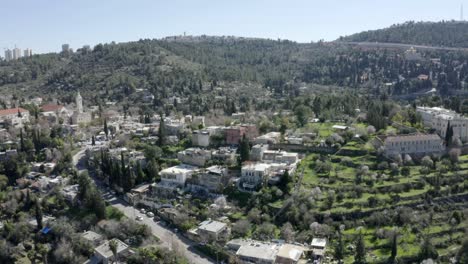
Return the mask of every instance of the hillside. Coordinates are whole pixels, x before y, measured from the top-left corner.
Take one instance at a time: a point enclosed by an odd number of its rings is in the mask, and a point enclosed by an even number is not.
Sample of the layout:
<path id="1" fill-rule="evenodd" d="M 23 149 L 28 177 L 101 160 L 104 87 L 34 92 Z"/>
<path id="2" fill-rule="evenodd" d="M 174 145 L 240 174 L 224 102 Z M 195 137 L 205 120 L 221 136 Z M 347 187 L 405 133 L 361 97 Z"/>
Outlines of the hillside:
<path id="1" fill-rule="evenodd" d="M 468 22 L 454 21 L 430 22 L 415 22 L 411 21 L 401 24 L 396 24 L 384 29 L 374 30 L 367 31 L 340 38 L 339 41 L 364 42 L 377 42 L 398 43 L 435 46 L 452 47 L 468 47 Z"/>
<path id="2" fill-rule="evenodd" d="M 143 95 L 137 91 L 146 91 L 154 96 L 152 103 L 154 110 L 169 103 L 175 97 L 184 98 L 194 102 L 187 110 L 199 113 L 213 105 L 215 96 L 235 101 L 238 106 L 253 98 L 271 97 L 278 98 L 294 98 L 305 91 L 314 92 L 317 86 L 362 89 L 375 95 L 382 93 L 399 96 L 423 93 L 436 86 L 441 95 L 454 95 L 464 92 L 464 86 L 468 81 L 468 55 L 463 52 L 430 50 L 418 51 L 419 60 L 405 60 L 404 50 L 360 49 L 344 45 L 339 42 L 302 44 L 285 40 L 249 39 L 245 38 L 200 36 L 192 37 L 145 40 L 123 43 L 98 44 L 90 51 L 79 50 L 72 54 L 45 54 L 8 62 L 0 60 L 0 88 L 4 95 L 15 94 L 17 98 L 31 98 L 36 95 L 47 95 L 66 103 L 72 102 L 74 93 L 79 90 L 90 105 L 101 105 L 110 101 L 125 105 L 139 106 Z M 432 71 L 432 80 L 418 80 L 419 74 L 428 75 Z M 190 97 L 198 97 L 203 103 L 197 103 Z M 383 86 L 387 83 L 394 84 L 388 90 Z M 435 59 L 439 62 L 435 65 L 430 59 Z"/>

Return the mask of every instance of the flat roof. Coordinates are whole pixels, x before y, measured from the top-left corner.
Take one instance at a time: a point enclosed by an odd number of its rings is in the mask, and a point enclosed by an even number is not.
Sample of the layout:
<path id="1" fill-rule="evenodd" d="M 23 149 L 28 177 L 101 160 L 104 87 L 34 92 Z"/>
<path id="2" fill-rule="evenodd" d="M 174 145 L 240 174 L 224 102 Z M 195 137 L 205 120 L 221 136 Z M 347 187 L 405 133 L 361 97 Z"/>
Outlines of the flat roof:
<path id="1" fill-rule="evenodd" d="M 181 164 L 176 166 L 175 166 L 161 170 L 160 173 L 187 173 L 192 172 L 198 169 L 197 167 L 185 164 Z"/>
<path id="2" fill-rule="evenodd" d="M 242 245 L 238 250 L 236 254 L 237 255 L 252 258 L 265 260 L 274 261 L 278 252 L 279 248 L 278 244 L 274 243 L 266 243 L 255 241 L 250 242 L 250 243 Z"/>
<path id="3" fill-rule="evenodd" d="M 242 170 L 246 169 L 247 170 L 264 171 L 270 167 L 272 165 L 265 163 L 250 163 L 243 166 L 242 165 Z"/>
<path id="4" fill-rule="evenodd" d="M 297 262 L 301 257 L 304 251 L 303 247 L 298 246 L 290 244 L 285 244 L 283 245 L 282 245 L 278 252 L 277 256 L 282 258 L 289 259 L 290 259 Z"/>
<path id="5" fill-rule="evenodd" d="M 226 227 L 226 224 L 222 222 L 211 220 L 207 220 L 200 223 L 198 229 L 200 230 L 204 230 L 210 232 L 214 232 L 216 233 L 220 231 Z"/>
<path id="6" fill-rule="evenodd" d="M 327 242 L 326 238 L 313 238 L 312 243 L 311 241 L 311 246 L 314 247 L 323 247 L 323 248 L 325 247 Z"/>
<path id="7" fill-rule="evenodd" d="M 91 231 L 85 231 L 81 236 L 87 240 L 93 242 L 97 240 L 100 240 L 102 237 L 103 236 L 95 232 Z"/>
<path id="8" fill-rule="evenodd" d="M 406 135 L 390 136 L 385 139 L 385 142 L 396 142 L 407 141 L 426 140 L 441 140 L 441 138 L 436 134 L 412 134 L 410 135 Z"/>

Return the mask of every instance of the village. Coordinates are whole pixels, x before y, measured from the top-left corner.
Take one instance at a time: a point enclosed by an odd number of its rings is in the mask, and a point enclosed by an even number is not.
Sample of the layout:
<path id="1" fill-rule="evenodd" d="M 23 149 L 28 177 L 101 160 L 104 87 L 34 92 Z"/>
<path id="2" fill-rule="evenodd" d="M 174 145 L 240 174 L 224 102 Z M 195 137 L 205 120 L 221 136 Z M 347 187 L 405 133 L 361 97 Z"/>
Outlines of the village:
<path id="1" fill-rule="evenodd" d="M 38 128 L 60 126 L 60 138 L 70 138 L 73 163 L 79 173 L 88 173 L 98 187 L 107 204 L 120 203 L 132 208 L 123 213 L 137 222 L 145 223 L 149 220 L 173 236 L 181 236 L 180 242 L 196 249 L 193 254 L 199 254 L 219 263 L 235 259 L 241 263 L 330 263 L 334 259 L 329 253 L 328 231 L 323 221 L 310 223 L 318 230 L 304 239 L 295 239 L 286 228 L 279 230 L 261 222 L 284 216 L 300 190 L 309 189 L 322 209 L 330 213 L 341 207 L 354 208 L 353 204 L 335 196 L 338 192 L 319 188 L 319 182 L 331 189 L 338 178 L 349 177 L 341 174 L 356 170 L 362 179 L 372 174 L 370 160 L 381 157 L 376 170 L 409 176 L 415 174 L 414 161 L 422 160 L 422 167 L 430 171 L 433 166 L 424 164 L 448 155 L 454 163 L 463 158 L 467 150 L 464 144 L 468 139 L 468 118 L 442 108 L 417 107 L 415 111 L 421 116 L 422 129 L 411 126 L 400 115 L 392 121 L 392 128 L 378 132 L 372 125 L 366 124 L 366 113 L 356 108 L 356 116 L 347 121 L 341 120 L 330 121 L 313 118 L 307 121 L 309 129 L 261 131 L 257 124 L 246 122 L 246 113 L 233 113 L 229 124 L 207 123 L 205 116 L 189 115 L 179 117 L 160 114 L 145 117 L 131 116 L 115 111 L 105 111 L 99 123 L 94 123 L 97 107 L 85 108 L 79 91 L 73 104 L 66 106 L 49 102 L 45 103 L 38 97 L 30 102 L 40 110 L 34 113 L 20 107 L 0 110 L 0 137 L 2 144 L 0 160 L 8 160 L 24 147 L 23 130 L 34 120 Z M 80 206 L 80 186 L 66 174 L 54 175 L 58 162 L 63 158 L 57 149 L 45 148 L 40 150 L 44 158 L 30 163 L 30 171 L 16 180 L 15 188 L 44 196 L 58 189 L 70 206 Z M 123 261 L 134 253 L 129 244 L 116 238 L 104 239 L 103 235 L 89 230 L 83 230 L 82 236 L 94 246 L 93 256 L 85 263 L 110 263 L 116 259 Z M 260 202 L 266 209 L 241 210 L 259 194 L 268 202 Z M 46 236 L 55 217 L 51 215 L 42 217 L 42 233 Z M 365 202 L 377 207 L 379 197 Z M 390 180 L 379 173 L 380 185 Z M 293 118 L 292 113 L 285 112 L 275 114 Z M 30 220 L 31 225 L 37 227 L 36 220 Z M 112 253 L 109 242 L 117 248 Z M 260 211 L 269 211 L 270 216 Z"/>

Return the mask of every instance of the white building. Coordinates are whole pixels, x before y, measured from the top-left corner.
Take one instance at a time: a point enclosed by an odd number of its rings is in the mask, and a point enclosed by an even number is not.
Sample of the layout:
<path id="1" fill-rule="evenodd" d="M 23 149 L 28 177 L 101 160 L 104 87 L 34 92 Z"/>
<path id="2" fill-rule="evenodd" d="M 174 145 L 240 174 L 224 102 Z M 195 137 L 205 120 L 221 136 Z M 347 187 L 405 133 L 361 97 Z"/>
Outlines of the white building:
<path id="1" fill-rule="evenodd" d="M 206 130 L 196 130 L 192 132 L 192 143 L 194 146 L 207 147 L 210 145 L 210 133 Z"/>
<path id="2" fill-rule="evenodd" d="M 32 50 L 28 48 L 24 50 L 24 56 L 25 58 L 33 56 L 32 55 Z"/>
<path id="3" fill-rule="evenodd" d="M 304 255 L 306 248 L 302 246 L 284 243 L 268 242 L 240 239 L 235 239 L 230 241 L 226 245 L 227 249 L 235 254 L 239 262 L 248 264 L 252 263 L 269 264 L 277 263 L 282 264 L 298 264 Z"/>
<path id="4" fill-rule="evenodd" d="M 83 99 L 80 94 L 80 92 L 78 91 L 75 99 L 76 109 L 72 115 L 71 118 L 71 123 L 74 124 L 87 123 L 91 122 L 92 117 L 91 113 L 87 112 L 84 111 L 83 104 Z"/>
<path id="5" fill-rule="evenodd" d="M 240 186 L 243 190 L 250 191 L 254 191 L 259 186 L 268 178 L 270 170 L 271 165 L 263 163 L 249 163 L 241 167 L 241 178 L 239 184 L 239 188 Z"/>
<path id="6" fill-rule="evenodd" d="M 434 134 L 414 134 L 412 135 L 406 135 L 390 136 L 385 139 L 384 144 L 384 154 L 389 157 L 397 155 L 405 154 L 416 155 L 434 154 L 438 154 L 442 153 L 445 149 L 444 142 L 438 135 Z"/>
<path id="7" fill-rule="evenodd" d="M 327 243 L 327 239 L 325 238 L 316 237 L 315 239 L 314 237 L 311 243 L 311 247 L 312 251 L 315 256 L 323 257 L 325 253 Z"/>
<path id="8" fill-rule="evenodd" d="M 28 110 L 18 107 L 19 108 L 15 108 L 0 110 L 0 122 L 4 123 L 7 122 L 16 127 L 21 127 L 24 123 L 29 121 L 30 115 Z"/>
<path id="9" fill-rule="evenodd" d="M 200 241 L 205 243 L 209 243 L 219 241 L 225 241 L 229 239 L 230 233 L 230 229 L 227 224 L 222 222 L 211 220 L 207 220 L 200 223 L 197 228 L 190 230 L 189 233 L 195 240 Z"/>
<path id="10" fill-rule="evenodd" d="M 276 144 L 280 142 L 281 137 L 281 133 L 279 132 L 269 132 L 269 133 L 262 135 L 254 139 L 253 142 L 255 144 Z"/>
<path id="11" fill-rule="evenodd" d="M 267 162 L 284 163 L 289 165 L 297 163 L 299 161 L 299 157 L 298 153 L 295 153 L 278 150 L 267 150 L 263 152 L 262 161 Z"/>
<path id="12" fill-rule="evenodd" d="M 176 166 L 164 169 L 160 171 L 161 182 L 167 182 L 174 183 L 180 185 L 184 185 L 187 179 L 191 177 L 193 173 L 197 171 L 199 169 L 196 167 L 184 164 L 181 164 Z"/>
<path id="13" fill-rule="evenodd" d="M 21 49 L 17 48 L 14 48 L 13 51 L 13 59 L 15 60 L 20 59 L 22 55 L 21 53 Z"/>
<path id="14" fill-rule="evenodd" d="M 5 53 L 5 60 L 8 61 L 12 60 L 13 58 L 13 54 L 12 50 L 8 49 L 6 49 L 4 55 Z"/>
<path id="15" fill-rule="evenodd" d="M 459 114 L 454 111 L 442 108 L 436 107 L 417 107 L 417 112 L 421 115 L 423 122 L 425 126 L 433 128 L 442 138 L 445 138 L 449 123 L 453 130 L 453 138 L 459 137 L 461 141 L 466 142 L 468 141 L 468 118 L 463 116 Z"/>

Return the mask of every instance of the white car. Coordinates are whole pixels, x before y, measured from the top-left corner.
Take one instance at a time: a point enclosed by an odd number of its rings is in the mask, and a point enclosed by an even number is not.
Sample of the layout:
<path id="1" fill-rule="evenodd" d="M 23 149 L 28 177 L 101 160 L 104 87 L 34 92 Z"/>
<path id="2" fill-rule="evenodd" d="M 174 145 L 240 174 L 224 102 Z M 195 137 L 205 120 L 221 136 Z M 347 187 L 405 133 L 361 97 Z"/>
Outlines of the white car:
<path id="1" fill-rule="evenodd" d="M 146 212 L 146 211 L 143 207 L 141 210 L 140 208 L 140 213 L 145 214 Z"/>
<path id="2" fill-rule="evenodd" d="M 137 216 L 136 219 L 138 221 L 142 221 L 143 219 L 143 217 L 141 216 Z"/>
<path id="3" fill-rule="evenodd" d="M 150 212 L 146 212 L 148 213 L 146 215 L 149 217 L 154 217 L 154 213 Z"/>

